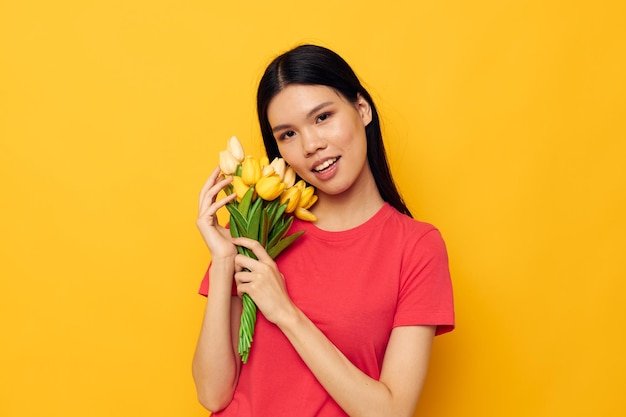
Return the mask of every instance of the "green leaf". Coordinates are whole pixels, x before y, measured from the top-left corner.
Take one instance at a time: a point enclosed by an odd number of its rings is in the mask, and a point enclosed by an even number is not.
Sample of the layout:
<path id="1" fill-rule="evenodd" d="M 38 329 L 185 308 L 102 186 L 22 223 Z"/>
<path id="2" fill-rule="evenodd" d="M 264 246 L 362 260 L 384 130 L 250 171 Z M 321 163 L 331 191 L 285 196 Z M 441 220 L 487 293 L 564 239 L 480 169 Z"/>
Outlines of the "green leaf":
<path id="1" fill-rule="evenodd" d="M 231 236 L 236 238 L 241 236 L 239 229 L 236 222 L 232 219 L 232 215 L 229 227 L 230 232 Z"/>
<path id="2" fill-rule="evenodd" d="M 237 223 L 233 221 L 232 217 L 231 216 L 230 228 L 230 232 L 231 236 L 237 238 L 237 237 L 241 237 L 241 235 L 238 228 Z M 237 250 L 239 254 L 247 255 L 246 252 L 246 248 L 239 246 L 237 246 Z"/>
<path id="3" fill-rule="evenodd" d="M 244 195 L 241 201 L 238 206 L 238 208 L 244 218 L 247 218 L 250 206 L 254 193 L 254 188 L 255 187 L 251 186 Z"/>
<path id="4" fill-rule="evenodd" d="M 247 248 L 242 247 L 243 251 L 242 255 L 243 254 L 250 258 L 257 260 L 258 259 L 254 253 L 252 251 Z"/>
<path id="5" fill-rule="evenodd" d="M 274 259 L 296 239 L 304 233 L 304 230 L 292 234 L 281 240 L 274 246 L 268 250 L 268 254 Z"/>
<path id="6" fill-rule="evenodd" d="M 288 217 L 290 218 L 285 219 L 281 219 L 277 225 L 272 229 L 270 230 L 269 237 L 269 242 L 267 247 L 270 248 L 276 245 L 280 239 L 282 239 L 286 233 L 293 222 L 293 216 Z"/>
<path id="7" fill-rule="evenodd" d="M 287 206 L 287 203 L 283 203 L 285 204 L 280 205 L 277 209 L 272 220 L 272 223 L 275 224 L 280 220 L 282 219 L 281 215 L 282 216 Z"/>
<path id="8" fill-rule="evenodd" d="M 260 224 L 261 220 L 262 210 L 258 210 L 253 213 L 253 214 L 250 220 L 247 237 L 258 241 Z"/>
<path id="9" fill-rule="evenodd" d="M 267 212 L 268 211 L 262 210 L 261 220 L 259 232 L 259 241 L 265 249 L 268 241 L 269 226 L 269 216 Z"/>
<path id="10" fill-rule="evenodd" d="M 238 351 L 244 363 L 246 363 L 248 358 L 254 333 L 257 316 L 257 308 L 253 300 L 245 292 L 242 297 L 243 309 L 240 321 Z"/>
<path id="11" fill-rule="evenodd" d="M 227 204 L 226 207 L 230 213 L 231 225 L 232 223 L 236 224 L 240 236 L 246 236 L 248 228 L 248 223 L 244 216 L 241 213 L 238 208 L 231 204 Z"/>
<path id="12" fill-rule="evenodd" d="M 271 201 L 266 205 L 264 209 L 267 214 L 268 214 L 270 220 L 274 218 L 274 214 L 279 203 L 279 199 L 276 199 Z"/>
<path id="13" fill-rule="evenodd" d="M 263 201 L 260 197 L 253 205 L 248 214 L 248 232 L 246 236 L 247 237 L 258 241 L 259 234 L 259 230 L 262 212 L 261 205 Z"/>

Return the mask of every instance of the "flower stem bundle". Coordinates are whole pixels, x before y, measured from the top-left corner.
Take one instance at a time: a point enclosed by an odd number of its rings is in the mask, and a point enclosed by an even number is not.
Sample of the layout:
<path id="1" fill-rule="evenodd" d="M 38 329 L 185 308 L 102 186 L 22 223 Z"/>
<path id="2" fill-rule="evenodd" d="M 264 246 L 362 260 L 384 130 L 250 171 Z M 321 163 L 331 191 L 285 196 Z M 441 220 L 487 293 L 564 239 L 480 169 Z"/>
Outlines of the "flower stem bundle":
<path id="1" fill-rule="evenodd" d="M 232 175 L 233 181 L 225 190 L 229 193 L 236 192 L 237 198 L 226 205 L 230 215 L 230 231 L 232 237 L 245 237 L 258 241 L 265 249 L 272 259 L 276 258 L 279 254 L 305 232 L 301 231 L 286 236 L 295 216 L 305 221 L 316 221 L 315 216 L 308 210 L 317 200 L 313 188 L 308 186 L 302 181 L 295 182 L 295 173 L 291 167 L 287 167 L 281 158 L 276 158 L 270 165 L 266 159 L 258 160 L 249 156 L 244 158 L 244 151 L 238 139 L 234 136 L 229 140 L 227 150 L 220 152 L 220 168 L 225 175 Z M 246 293 L 242 295 L 243 308 L 239 332 L 238 351 L 244 363 L 248 361 L 256 320 L 257 308 L 253 300 Z M 243 247 L 236 248 L 240 254 L 256 259 L 251 251 Z"/>

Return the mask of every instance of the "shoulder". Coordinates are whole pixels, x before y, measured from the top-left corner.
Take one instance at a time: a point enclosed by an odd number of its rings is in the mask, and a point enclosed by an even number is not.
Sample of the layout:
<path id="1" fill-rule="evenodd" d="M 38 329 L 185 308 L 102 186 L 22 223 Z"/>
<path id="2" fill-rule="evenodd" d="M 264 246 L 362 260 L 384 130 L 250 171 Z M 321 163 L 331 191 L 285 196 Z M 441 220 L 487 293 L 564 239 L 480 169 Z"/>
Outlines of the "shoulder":
<path id="1" fill-rule="evenodd" d="M 428 264 L 436 263 L 443 266 L 448 264 L 448 257 L 446 245 L 443 237 L 440 231 L 437 227 L 430 223 L 414 219 L 393 209 L 385 223 L 386 237 L 390 247 L 391 245 L 401 258 L 401 262 L 404 268 L 421 268 Z"/>
<path id="2" fill-rule="evenodd" d="M 443 243 L 443 238 L 438 228 L 430 223 L 418 220 L 399 212 L 393 208 L 389 207 L 389 213 L 384 227 L 388 229 L 401 237 L 404 241 L 409 242 L 425 244 L 434 244 L 438 245 Z"/>

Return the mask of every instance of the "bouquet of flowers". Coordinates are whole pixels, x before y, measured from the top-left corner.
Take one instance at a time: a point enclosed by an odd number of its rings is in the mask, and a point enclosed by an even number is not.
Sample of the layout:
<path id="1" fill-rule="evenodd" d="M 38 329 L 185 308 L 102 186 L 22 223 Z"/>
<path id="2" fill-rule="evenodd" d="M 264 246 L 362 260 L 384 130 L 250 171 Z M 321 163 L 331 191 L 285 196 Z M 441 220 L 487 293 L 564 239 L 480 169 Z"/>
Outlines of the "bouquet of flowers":
<path id="1" fill-rule="evenodd" d="M 219 153 L 220 168 L 224 175 L 232 175 L 232 182 L 225 191 L 230 194 L 235 191 L 237 198 L 226 206 L 230 214 L 230 232 L 232 237 L 245 237 L 259 241 L 273 260 L 305 231 L 301 231 L 285 236 L 295 217 L 307 221 L 316 221 L 315 216 L 308 210 L 317 200 L 314 189 L 301 180 L 296 182 L 296 175 L 292 168 L 287 166 L 282 158 L 276 158 L 270 163 L 266 157 L 259 159 L 245 155 L 243 148 L 237 137 L 233 136 L 228 140 L 227 149 Z M 246 293 L 242 296 L 243 307 L 239 333 L 238 351 L 244 364 L 248 360 L 256 318 L 257 309 L 255 303 Z M 238 253 L 257 259 L 253 253 L 244 247 L 238 247 Z"/>

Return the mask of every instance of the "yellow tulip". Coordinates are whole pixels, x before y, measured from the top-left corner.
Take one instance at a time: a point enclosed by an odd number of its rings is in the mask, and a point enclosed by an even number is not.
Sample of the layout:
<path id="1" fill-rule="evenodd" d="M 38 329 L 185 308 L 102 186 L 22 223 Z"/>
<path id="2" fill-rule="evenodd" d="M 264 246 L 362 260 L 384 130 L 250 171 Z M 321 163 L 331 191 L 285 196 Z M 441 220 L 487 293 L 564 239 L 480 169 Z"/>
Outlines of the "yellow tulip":
<path id="1" fill-rule="evenodd" d="M 306 187 L 306 184 L 304 180 L 299 180 L 298 182 L 293 185 L 298 188 L 302 191 L 304 191 Z"/>
<path id="2" fill-rule="evenodd" d="M 219 165 L 221 170 L 224 174 L 229 175 L 235 172 L 239 163 L 232 155 L 228 150 L 224 150 L 219 153 Z"/>
<path id="3" fill-rule="evenodd" d="M 285 202 L 288 202 L 285 211 L 288 213 L 292 213 L 298 206 L 299 201 L 301 192 L 299 188 L 295 187 L 291 187 L 284 192 L 283 193 L 280 198 L 280 205 L 285 204 Z"/>
<path id="4" fill-rule="evenodd" d="M 244 183 L 241 177 L 237 176 L 233 176 L 232 183 L 233 189 L 237 196 L 237 201 L 240 202 L 250 187 Z"/>
<path id="5" fill-rule="evenodd" d="M 262 156 L 260 160 L 260 166 L 263 167 L 270 165 L 269 161 L 267 157 L 268 156 Z"/>
<path id="6" fill-rule="evenodd" d="M 301 207 L 297 207 L 295 211 L 295 216 L 301 220 L 313 222 L 317 220 L 316 216 L 308 210 Z"/>
<path id="7" fill-rule="evenodd" d="M 305 209 L 308 209 L 313 206 L 318 199 L 318 197 L 317 195 L 313 195 L 310 200 L 306 205 L 302 205 L 301 207 Z"/>
<path id="8" fill-rule="evenodd" d="M 296 175 L 294 170 L 290 167 L 286 167 L 284 173 L 282 180 L 286 185 L 287 189 L 293 187 L 296 179 Z"/>
<path id="9" fill-rule="evenodd" d="M 279 177 L 275 173 L 270 175 L 261 177 L 258 181 L 255 186 L 256 191 L 260 197 L 267 201 L 271 201 L 277 198 L 281 195 L 285 188 L 285 184 L 281 182 Z"/>
<path id="10" fill-rule="evenodd" d="M 228 142 L 227 149 L 238 163 L 240 163 L 244 160 L 245 156 L 244 150 L 240 142 L 236 136 L 232 136 Z"/>
<path id="11" fill-rule="evenodd" d="M 284 159 L 276 157 L 271 163 L 270 166 L 272 166 L 277 175 L 279 175 L 279 176 L 282 182 L 285 174 L 286 166 Z"/>
<path id="12" fill-rule="evenodd" d="M 259 160 L 249 156 L 245 158 L 242 164 L 242 170 L 241 177 L 244 183 L 248 185 L 253 185 L 257 183 L 261 176 L 261 169 L 260 165 Z"/>
<path id="13" fill-rule="evenodd" d="M 302 191 L 300 200 L 299 205 L 301 207 L 307 209 L 311 207 L 316 200 L 317 202 L 317 196 L 314 195 L 314 188 L 312 187 L 304 187 L 306 188 Z M 315 197 L 315 199 L 312 198 Z"/>
<path id="14" fill-rule="evenodd" d="M 263 166 L 262 171 L 262 176 L 266 176 L 275 173 L 275 172 L 274 168 L 270 165 L 265 165 L 267 166 Z"/>

